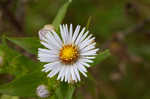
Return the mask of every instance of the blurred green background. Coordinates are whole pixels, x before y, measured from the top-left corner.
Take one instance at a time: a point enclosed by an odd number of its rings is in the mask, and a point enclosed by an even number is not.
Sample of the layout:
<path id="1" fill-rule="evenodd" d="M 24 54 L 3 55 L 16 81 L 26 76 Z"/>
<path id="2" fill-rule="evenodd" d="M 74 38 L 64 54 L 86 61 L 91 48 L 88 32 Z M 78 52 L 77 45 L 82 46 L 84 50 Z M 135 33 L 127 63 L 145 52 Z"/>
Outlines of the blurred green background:
<path id="1" fill-rule="evenodd" d="M 90 75 L 89 79 L 85 80 L 81 86 L 75 90 L 73 97 L 75 99 L 150 99 L 150 0 L 73 0 L 69 7 L 66 15 L 62 23 L 69 24 L 71 23 L 75 26 L 79 24 L 83 27 L 86 26 L 88 20 L 91 20 L 89 27 L 90 32 L 96 36 L 97 45 L 102 51 L 106 49 L 110 49 L 111 55 L 110 57 L 106 59 L 101 63 L 93 67 L 89 68 Z M 59 9 L 67 0 L 0 0 L 0 36 L 5 35 L 12 37 L 27 37 L 38 36 L 38 31 L 46 24 L 51 24 Z M 0 77 L 0 84 L 8 82 L 14 78 L 9 75 L 1 72 Z M 11 97 L 1 94 L 1 99 L 30 99 L 32 98 L 15 97 Z M 16 49 L 27 56 L 32 58 L 33 56 L 23 50 L 19 47 L 15 45 Z M 2 57 L 4 55 L 0 51 L 0 69 L 3 65 Z M 10 43 L 10 46 L 15 46 Z M 19 74 L 21 72 L 16 72 Z"/>

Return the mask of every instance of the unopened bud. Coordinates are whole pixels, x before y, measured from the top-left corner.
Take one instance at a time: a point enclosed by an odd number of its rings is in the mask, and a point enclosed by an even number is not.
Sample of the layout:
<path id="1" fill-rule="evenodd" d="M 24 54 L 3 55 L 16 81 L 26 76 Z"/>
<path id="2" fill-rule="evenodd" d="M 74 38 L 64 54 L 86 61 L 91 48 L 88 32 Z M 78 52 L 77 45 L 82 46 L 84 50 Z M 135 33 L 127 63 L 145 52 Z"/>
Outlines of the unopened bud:
<path id="1" fill-rule="evenodd" d="M 54 27 L 53 26 L 48 24 L 49 25 L 45 25 L 40 31 L 39 29 L 39 36 L 40 40 L 45 40 L 43 39 L 47 36 L 45 35 L 51 31 L 54 31 Z"/>
<path id="2" fill-rule="evenodd" d="M 37 88 L 36 92 L 37 96 L 39 96 L 41 98 L 45 98 L 49 96 L 50 94 L 47 87 L 44 85 L 39 85 Z"/>
<path id="3" fill-rule="evenodd" d="M 53 25 L 49 24 L 46 25 L 45 24 L 43 29 L 51 30 L 55 30 Z"/>
<path id="4" fill-rule="evenodd" d="M 49 32 L 47 30 L 41 29 L 39 32 L 39 36 L 40 40 L 44 40 L 46 38 L 46 34 Z"/>

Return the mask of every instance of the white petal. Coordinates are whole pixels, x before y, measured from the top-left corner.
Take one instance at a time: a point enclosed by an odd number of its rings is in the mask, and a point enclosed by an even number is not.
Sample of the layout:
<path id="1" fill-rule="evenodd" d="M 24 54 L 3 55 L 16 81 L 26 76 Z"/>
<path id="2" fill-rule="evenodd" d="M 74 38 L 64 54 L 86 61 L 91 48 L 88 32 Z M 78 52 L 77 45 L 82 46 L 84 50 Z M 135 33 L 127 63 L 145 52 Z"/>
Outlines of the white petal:
<path id="1" fill-rule="evenodd" d="M 46 47 L 46 48 L 51 49 L 55 49 L 53 47 L 45 42 L 41 41 L 40 43 Z"/>
<path id="2" fill-rule="evenodd" d="M 69 37 L 69 41 L 70 45 L 72 42 L 72 38 L 73 34 L 72 36 L 73 32 L 73 28 L 72 24 L 70 24 Z"/>
<path id="3" fill-rule="evenodd" d="M 88 71 L 87 70 L 82 64 L 78 63 L 79 64 L 75 67 L 78 68 L 79 71 L 86 77 L 88 76 L 84 73 Z"/>
<path id="4" fill-rule="evenodd" d="M 90 66 L 88 63 L 80 61 L 81 64 L 87 67 L 91 67 Z"/>
<path id="5" fill-rule="evenodd" d="M 83 40 L 81 40 L 83 41 L 79 43 L 79 46 L 81 46 L 86 42 L 92 37 L 92 35 L 91 33 L 88 37 Z"/>
<path id="6" fill-rule="evenodd" d="M 69 67 L 68 72 L 67 79 L 67 81 L 69 84 L 72 79 L 71 72 L 71 67 Z"/>
<path id="7" fill-rule="evenodd" d="M 58 75 L 57 80 L 59 80 L 61 78 L 65 68 L 65 66 L 61 66 L 61 69 Z"/>
<path id="8" fill-rule="evenodd" d="M 89 56 L 96 55 L 96 52 L 100 49 L 96 48 L 98 49 L 89 50 L 91 51 L 84 52 L 79 55 L 83 56 Z"/>
<path id="9" fill-rule="evenodd" d="M 57 42 L 54 36 L 53 36 L 51 32 L 46 34 L 48 44 L 51 45 L 56 49 L 61 48 L 61 47 L 58 42 L 58 40 Z"/>
<path id="10" fill-rule="evenodd" d="M 81 58 L 91 59 L 95 59 L 95 57 L 88 56 L 85 56 Z"/>
<path id="11" fill-rule="evenodd" d="M 54 39 L 56 38 L 52 35 L 51 30 L 48 30 L 44 29 L 40 31 L 40 34 L 41 34 L 45 35 L 41 37 L 40 35 L 40 38 L 43 42 L 44 41 L 50 45 L 48 46 L 55 47 L 53 48 L 59 47 L 58 44 L 57 40 Z"/>
<path id="12" fill-rule="evenodd" d="M 62 43 L 62 42 L 60 38 L 54 30 L 51 30 L 54 36 L 56 41 L 58 42 L 61 47 Z"/>
<path id="13" fill-rule="evenodd" d="M 93 38 L 84 40 L 81 44 L 80 46 L 80 50 L 81 49 L 87 46 L 91 43 L 92 43 L 92 42 L 95 38 L 94 36 Z"/>
<path id="14" fill-rule="evenodd" d="M 40 48 L 38 49 L 38 53 L 42 53 L 40 54 L 44 53 L 42 54 L 54 55 L 58 55 L 59 53 L 59 51 L 57 50 L 52 50 Z"/>
<path id="15" fill-rule="evenodd" d="M 76 77 L 74 73 L 74 66 L 72 66 L 71 69 L 72 80 L 75 80 L 76 82 Z"/>
<path id="16" fill-rule="evenodd" d="M 44 65 L 44 69 L 41 71 L 47 72 L 51 70 L 57 66 L 55 65 L 60 65 L 60 63 L 58 62 L 53 62 L 51 63 L 47 63 L 49 64 Z"/>
<path id="17" fill-rule="evenodd" d="M 50 78 L 56 75 L 60 70 L 60 66 L 58 64 L 55 68 L 56 69 L 54 69 L 48 74 L 48 78 L 49 76 Z"/>
<path id="18" fill-rule="evenodd" d="M 65 32 L 66 36 L 65 34 L 66 44 L 69 44 L 69 33 L 67 23 L 65 26 L 64 24 L 64 29 L 66 33 Z"/>
<path id="19" fill-rule="evenodd" d="M 46 54 L 44 55 L 40 55 L 39 54 L 38 59 L 43 59 L 54 60 L 58 60 L 60 58 L 56 56 L 52 56 L 51 54 L 51 56 Z M 46 55 L 47 55 L 47 56 L 46 57 Z"/>
<path id="20" fill-rule="evenodd" d="M 81 38 L 78 43 L 79 44 L 85 39 L 89 32 L 88 30 L 85 34 L 84 32 L 84 34 Z"/>
<path id="21" fill-rule="evenodd" d="M 39 31 L 39 36 L 40 40 L 44 40 L 46 37 L 44 36 L 48 33 L 44 31 L 46 30 L 43 29 Z"/>
<path id="22" fill-rule="evenodd" d="M 72 42 L 76 43 L 75 42 L 75 41 L 79 33 L 80 27 L 80 25 L 78 25 L 75 30 L 74 34 L 73 35 Z"/>
<path id="23" fill-rule="evenodd" d="M 68 78 L 69 68 L 69 66 L 66 66 L 65 78 L 65 82 L 67 82 Z"/>
<path id="24" fill-rule="evenodd" d="M 38 57 L 38 60 L 40 60 L 40 62 L 54 62 L 60 60 L 57 58 L 52 58 L 48 57 L 50 58 L 44 57 Z"/>
<path id="25" fill-rule="evenodd" d="M 60 56 L 58 55 L 52 54 L 48 54 L 39 52 L 38 55 L 38 57 L 42 57 L 49 58 L 58 58 Z"/>
<path id="26" fill-rule="evenodd" d="M 65 36 L 64 32 L 65 32 L 61 24 L 60 26 L 60 31 L 63 42 L 64 43 L 66 43 Z"/>
<path id="27" fill-rule="evenodd" d="M 74 67 L 74 71 L 76 76 L 78 80 L 79 82 L 80 80 L 80 76 L 78 71 L 75 65 Z"/>
<path id="28" fill-rule="evenodd" d="M 65 78 L 66 68 L 66 65 L 62 74 L 61 80 L 62 82 Z"/>
<path id="29" fill-rule="evenodd" d="M 85 28 L 83 28 L 78 37 L 75 43 L 77 46 L 80 41 L 82 37 L 85 30 Z"/>
<path id="30" fill-rule="evenodd" d="M 64 34 L 64 44 L 67 44 L 67 32 L 65 28 L 65 25 L 63 23 L 62 28 L 64 32 L 63 36 Z"/>
<path id="31" fill-rule="evenodd" d="M 81 52 L 85 52 L 95 48 L 96 43 L 95 42 L 86 47 L 81 50 Z"/>
<path id="32" fill-rule="evenodd" d="M 38 59 L 41 61 L 51 62 L 51 60 L 58 60 L 59 56 L 60 55 L 57 55 L 51 52 L 51 50 L 45 49 L 43 49 L 39 48 L 38 55 Z"/>
<path id="33" fill-rule="evenodd" d="M 93 63 L 93 61 L 88 59 L 80 59 L 81 62 L 88 63 Z"/>

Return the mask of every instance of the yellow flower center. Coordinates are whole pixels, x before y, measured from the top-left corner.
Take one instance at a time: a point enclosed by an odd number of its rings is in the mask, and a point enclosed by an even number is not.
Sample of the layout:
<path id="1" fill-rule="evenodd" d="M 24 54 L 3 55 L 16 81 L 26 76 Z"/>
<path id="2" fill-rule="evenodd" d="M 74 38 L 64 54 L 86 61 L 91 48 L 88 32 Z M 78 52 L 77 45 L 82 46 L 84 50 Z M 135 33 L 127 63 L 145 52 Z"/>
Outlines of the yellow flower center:
<path id="1" fill-rule="evenodd" d="M 77 60 L 79 56 L 79 52 L 77 47 L 73 45 L 64 45 L 60 51 L 59 57 L 62 62 L 66 64 L 71 64 L 77 61 Z"/>

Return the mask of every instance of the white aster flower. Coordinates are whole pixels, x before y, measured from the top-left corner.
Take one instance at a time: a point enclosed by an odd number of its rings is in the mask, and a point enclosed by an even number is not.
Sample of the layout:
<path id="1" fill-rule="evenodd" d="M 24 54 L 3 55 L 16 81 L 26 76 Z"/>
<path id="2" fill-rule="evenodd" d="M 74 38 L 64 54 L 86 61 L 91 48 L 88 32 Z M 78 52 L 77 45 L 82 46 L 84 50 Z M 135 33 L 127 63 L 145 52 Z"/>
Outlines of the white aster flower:
<path id="1" fill-rule="evenodd" d="M 87 63 L 91 63 L 93 62 L 92 59 L 94 59 L 97 51 L 100 50 L 95 48 L 96 42 L 94 42 L 95 37 L 92 37 L 92 34 L 89 35 L 89 31 L 85 32 L 85 28 L 83 28 L 80 32 L 80 25 L 77 26 L 74 32 L 73 33 L 73 28 L 71 23 L 70 27 L 69 29 L 67 25 L 60 25 L 60 33 L 61 37 L 60 38 L 54 30 L 48 30 L 44 29 L 39 31 L 41 32 L 38 32 L 46 35 L 42 37 L 41 44 L 45 46 L 48 49 L 39 48 L 38 51 L 38 59 L 42 62 L 44 62 L 49 63 L 44 65 L 44 69 L 42 71 L 46 72 L 50 72 L 48 75 L 50 78 L 58 74 L 57 80 L 59 80 L 64 81 L 69 83 L 73 81 L 77 82 L 81 80 L 79 72 L 80 73 L 87 77 L 87 73 L 86 75 L 87 70 L 86 67 L 90 67 L 91 66 Z"/>

